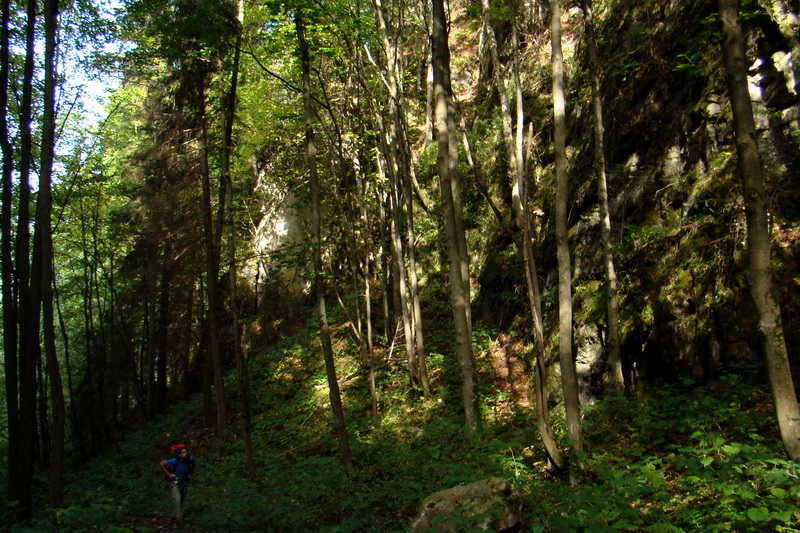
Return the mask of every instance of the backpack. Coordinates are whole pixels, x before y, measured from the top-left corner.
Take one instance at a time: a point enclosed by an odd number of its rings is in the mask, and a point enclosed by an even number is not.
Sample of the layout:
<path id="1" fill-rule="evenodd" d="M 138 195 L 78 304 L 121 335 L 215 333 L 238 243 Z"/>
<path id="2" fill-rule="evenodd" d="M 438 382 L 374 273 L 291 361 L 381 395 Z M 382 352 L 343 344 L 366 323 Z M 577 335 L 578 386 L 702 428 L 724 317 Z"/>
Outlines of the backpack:
<path id="1" fill-rule="evenodd" d="M 186 447 L 184 444 L 176 444 L 171 446 L 169 450 L 167 460 L 178 458 L 182 449 Z M 173 480 L 165 474 L 162 474 L 163 480 L 169 484 Z M 173 473 L 173 467 L 168 464 L 167 470 L 171 473 Z"/>

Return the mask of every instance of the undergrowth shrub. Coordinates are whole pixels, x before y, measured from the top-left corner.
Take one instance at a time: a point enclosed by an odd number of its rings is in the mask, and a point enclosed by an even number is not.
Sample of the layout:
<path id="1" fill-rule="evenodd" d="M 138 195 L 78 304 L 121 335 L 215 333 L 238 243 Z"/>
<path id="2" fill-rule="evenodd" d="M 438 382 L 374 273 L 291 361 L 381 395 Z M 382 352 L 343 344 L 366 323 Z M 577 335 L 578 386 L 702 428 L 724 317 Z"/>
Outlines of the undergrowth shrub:
<path id="1" fill-rule="evenodd" d="M 656 532 L 721 531 L 795 531 L 800 520 L 800 465 L 783 459 L 775 433 L 775 422 L 767 392 L 736 377 L 728 377 L 717 383 L 695 388 L 667 387 L 655 390 L 642 397 L 614 397 L 605 400 L 587 412 L 586 428 L 588 479 L 582 486 L 571 487 L 557 480 L 531 485 L 527 509 L 533 531 L 649 531 Z"/>
<path id="2" fill-rule="evenodd" d="M 451 357 L 435 351 L 431 357 L 436 395 L 427 398 L 409 388 L 406 368 L 388 364 L 379 375 L 381 424 L 375 428 L 362 406 L 369 401 L 367 383 L 356 367 L 345 367 L 343 375 L 355 376 L 342 387 L 356 473 L 346 474 L 339 459 L 338 443 L 331 429 L 327 393 L 315 335 L 309 330 L 250 360 L 255 367 L 253 389 L 256 478 L 248 475 L 234 403 L 230 433 L 222 436 L 201 427 L 202 398 L 171 406 L 171 412 L 79 468 L 81 475 L 69 480 L 68 507 L 58 514 L 59 531 L 148 531 L 135 523 L 144 517 L 153 522 L 169 518 L 171 502 L 157 467 L 171 440 L 187 440 L 198 463 L 188 501 L 187 521 L 199 531 L 314 531 L 338 533 L 405 531 L 424 498 L 437 491 L 495 476 L 509 480 L 524 502 L 524 531 L 557 532 L 647 531 L 652 532 L 727 531 L 796 531 L 800 515 L 799 465 L 784 459 L 768 391 L 734 376 L 700 386 L 689 381 L 647 391 L 635 397 L 610 396 L 583 410 L 586 482 L 574 487 L 548 471 L 532 409 L 513 409 L 509 397 L 484 384 L 481 395 L 497 409 L 473 435 L 466 431 L 457 406 L 459 401 L 452 374 L 458 372 Z M 559 445 L 565 447 L 563 412 L 559 406 L 550 410 Z M 477 519 L 457 514 L 447 522 L 464 532 L 476 528 Z M 54 531 L 47 520 L 17 531 Z M 488 350 L 492 335 L 477 335 Z"/>

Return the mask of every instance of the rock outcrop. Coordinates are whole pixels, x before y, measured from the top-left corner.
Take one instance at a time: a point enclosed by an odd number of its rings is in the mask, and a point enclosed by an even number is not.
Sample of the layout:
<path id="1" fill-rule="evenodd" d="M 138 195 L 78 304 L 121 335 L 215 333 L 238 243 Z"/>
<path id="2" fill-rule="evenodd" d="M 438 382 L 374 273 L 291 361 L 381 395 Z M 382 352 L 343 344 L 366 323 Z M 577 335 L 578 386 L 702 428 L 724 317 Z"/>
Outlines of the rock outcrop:
<path id="1" fill-rule="evenodd" d="M 515 496 L 509 482 L 500 478 L 490 478 L 466 485 L 453 487 L 430 495 L 423 502 L 419 513 L 409 530 L 413 533 L 422 533 L 428 531 L 454 532 L 477 526 L 486 531 L 515 531 L 521 520 L 521 501 Z"/>

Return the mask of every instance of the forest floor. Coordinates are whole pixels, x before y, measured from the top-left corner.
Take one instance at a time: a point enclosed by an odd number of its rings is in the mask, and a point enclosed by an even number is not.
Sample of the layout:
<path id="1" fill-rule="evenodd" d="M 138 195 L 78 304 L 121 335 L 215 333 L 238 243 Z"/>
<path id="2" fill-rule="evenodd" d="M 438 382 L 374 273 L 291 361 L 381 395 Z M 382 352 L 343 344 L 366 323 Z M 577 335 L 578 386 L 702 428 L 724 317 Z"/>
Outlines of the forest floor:
<path id="1" fill-rule="evenodd" d="M 641 389 L 637 395 L 606 397 L 583 409 L 586 481 L 571 487 L 565 476 L 548 471 L 538 436 L 534 412 L 520 393 L 512 374 L 522 372 L 520 348 L 478 330 L 476 337 L 485 339 L 479 351 L 483 427 L 472 435 L 464 430 L 458 408 L 457 363 L 437 352 L 435 337 L 431 342 L 430 366 L 436 394 L 427 399 L 409 388 L 404 365 L 387 365 L 380 371 L 381 426 L 371 426 L 366 378 L 358 374 L 357 351 L 337 342 L 341 376 L 351 376 L 341 383 L 356 472 L 347 476 L 338 457 L 338 445 L 330 429 L 324 368 L 318 353 L 314 327 L 300 331 L 251 359 L 256 474 L 246 471 L 236 393 L 231 392 L 231 429 L 222 435 L 204 428 L 200 395 L 173 404 L 171 410 L 85 464 L 72 464 L 67 497 L 71 505 L 60 513 L 57 528 L 45 519 L 14 531 L 139 532 L 171 530 L 171 501 L 161 479 L 158 464 L 173 441 L 187 443 L 198 464 L 189 496 L 189 517 L 179 530 L 199 532 L 256 531 L 387 532 L 407 530 L 424 496 L 443 489 L 498 475 L 508 480 L 525 505 L 522 531 L 549 532 L 658 531 L 800 531 L 800 465 L 784 459 L 768 389 L 738 376 L 724 376 L 706 383 L 685 382 Z M 551 411 L 559 444 L 566 446 L 562 409 L 557 402 Z M 458 516 L 457 531 L 471 531 L 476 523 Z M 236 391 L 233 373 L 226 383 L 227 391 Z"/>
<path id="2" fill-rule="evenodd" d="M 123 515 L 122 520 L 123 526 L 131 531 L 137 531 L 141 532 L 148 531 L 174 531 L 178 530 L 186 532 L 202 532 L 208 530 L 204 528 L 188 519 L 183 521 L 180 525 L 176 525 L 171 519 L 163 516 L 155 515 L 141 515 L 127 516 Z"/>

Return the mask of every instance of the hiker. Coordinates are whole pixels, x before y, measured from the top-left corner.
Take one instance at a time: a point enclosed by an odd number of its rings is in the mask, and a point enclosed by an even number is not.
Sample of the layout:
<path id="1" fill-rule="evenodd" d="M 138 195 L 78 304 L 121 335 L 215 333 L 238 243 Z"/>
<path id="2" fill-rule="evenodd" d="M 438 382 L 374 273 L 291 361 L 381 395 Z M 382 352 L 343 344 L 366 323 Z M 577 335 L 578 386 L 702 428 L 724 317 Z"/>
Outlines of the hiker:
<path id="1" fill-rule="evenodd" d="M 191 475 L 195 467 L 195 460 L 189 456 L 188 448 L 184 445 L 176 445 L 171 448 L 175 455 L 173 458 L 161 461 L 160 465 L 164 473 L 164 478 L 170 488 L 173 501 L 173 519 L 176 524 L 180 524 L 182 520 L 184 507 L 191 479 Z"/>

